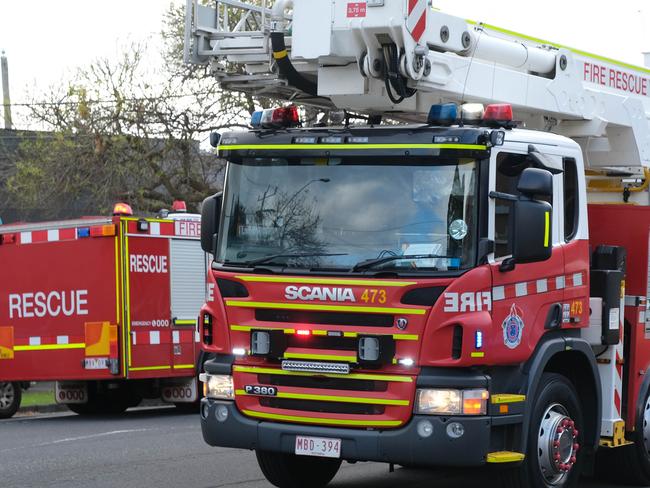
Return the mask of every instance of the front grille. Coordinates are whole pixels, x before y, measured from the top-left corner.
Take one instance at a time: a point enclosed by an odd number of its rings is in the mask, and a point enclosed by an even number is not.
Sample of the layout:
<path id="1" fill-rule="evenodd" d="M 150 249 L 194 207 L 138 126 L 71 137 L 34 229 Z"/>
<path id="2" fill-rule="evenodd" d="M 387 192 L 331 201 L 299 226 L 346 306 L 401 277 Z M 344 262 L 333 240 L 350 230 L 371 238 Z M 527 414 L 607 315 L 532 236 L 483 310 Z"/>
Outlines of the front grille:
<path id="1" fill-rule="evenodd" d="M 277 398 L 260 398 L 260 405 L 267 407 L 280 409 L 295 410 L 324 413 L 350 414 L 361 415 L 379 415 L 383 414 L 385 410 L 385 406 L 338 402 L 313 401 Z"/>
<path id="2" fill-rule="evenodd" d="M 349 338 L 333 336 L 319 336 L 313 335 L 308 338 L 295 335 L 286 336 L 287 347 L 292 347 L 301 348 L 308 347 L 311 349 L 322 349 L 335 350 L 356 351 L 358 346 L 358 342 L 357 338 Z"/>
<path id="3" fill-rule="evenodd" d="M 321 389 L 372 392 L 383 392 L 387 391 L 388 383 L 384 381 L 362 380 L 352 379 L 310 376 L 286 376 L 259 374 L 258 378 L 259 384 L 278 386 Z"/>
<path id="4" fill-rule="evenodd" d="M 256 309 L 255 314 L 256 320 L 264 322 L 298 323 L 309 324 L 355 326 L 382 327 L 392 327 L 394 323 L 394 319 L 393 315 L 383 314 L 350 313 L 344 312 L 323 312 L 264 309 Z"/>

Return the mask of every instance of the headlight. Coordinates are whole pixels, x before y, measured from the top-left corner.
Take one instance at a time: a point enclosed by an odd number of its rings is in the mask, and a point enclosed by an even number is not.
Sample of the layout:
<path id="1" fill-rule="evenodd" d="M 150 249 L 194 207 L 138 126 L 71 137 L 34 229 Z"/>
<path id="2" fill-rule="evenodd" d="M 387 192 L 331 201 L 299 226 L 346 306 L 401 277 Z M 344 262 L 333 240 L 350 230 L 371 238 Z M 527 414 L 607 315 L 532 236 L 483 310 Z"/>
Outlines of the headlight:
<path id="1" fill-rule="evenodd" d="M 232 376 L 228 375 L 214 375 L 203 373 L 198 377 L 203 383 L 203 392 L 205 397 L 216 399 L 225 399 L 230 400 L 234 399 L 234 389 Z"/>
<path id="2" fill-rule="evenodd" d="M 487 390 L 482 389 L 466 390 L 444 389 L 419 389 L 417 392 L 415 410 L 416 414 L 435 415 L 485 415 L 487 411 L 487 401 L 489 394 Z"/>

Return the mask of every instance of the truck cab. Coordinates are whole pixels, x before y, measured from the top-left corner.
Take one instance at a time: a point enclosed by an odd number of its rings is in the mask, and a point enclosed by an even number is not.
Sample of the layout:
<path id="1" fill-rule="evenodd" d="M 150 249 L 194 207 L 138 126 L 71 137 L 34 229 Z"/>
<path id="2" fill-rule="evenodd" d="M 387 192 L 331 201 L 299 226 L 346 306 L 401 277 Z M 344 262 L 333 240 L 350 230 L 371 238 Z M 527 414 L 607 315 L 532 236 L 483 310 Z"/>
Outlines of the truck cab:
<path id="1" fill-rule="evenodd" d="M 435 125 L 442 120 L 433 116 L 429 124 L 392 127 L 270 128 L 223 134 L 218 152 L 229 161 L 224 192 L 204 201 L 202 245 L 214 258 L 209 279 L 211 294 L 200 315 L 202 347 L 217 358 L 205 364 L 202 424 L 204 437 L 210 445 L 255 449 L 264 474 L 278 486 L 294 486 L 269 466 L 282 465 L 288 474 L 309 464 L 310 481 L 321 487 L 335 474 L 341 459 L 419 465 L 475 466 L 522 463 L 530 441 L 544 453 L 542 477 L 552 483 L 568 481 L 580 451 L 593 451 L 598 435 L 599 403 L 579 405 L 578 395 L 598 395 L 594 353 L 579 334 L 589 323 L 589 250 L 584 181 L 576 177 L 584 169 L 579 145 L 565 137 L 518 129 L 488 117 L 461 125 Z M 578 391 L 569 382 L 534 364 L 557 351 L 576 372 L 588 372 Z M 528 395 L 539 395 L 540 384 L 549 396 L 539 413 L 527 404 Z"/>

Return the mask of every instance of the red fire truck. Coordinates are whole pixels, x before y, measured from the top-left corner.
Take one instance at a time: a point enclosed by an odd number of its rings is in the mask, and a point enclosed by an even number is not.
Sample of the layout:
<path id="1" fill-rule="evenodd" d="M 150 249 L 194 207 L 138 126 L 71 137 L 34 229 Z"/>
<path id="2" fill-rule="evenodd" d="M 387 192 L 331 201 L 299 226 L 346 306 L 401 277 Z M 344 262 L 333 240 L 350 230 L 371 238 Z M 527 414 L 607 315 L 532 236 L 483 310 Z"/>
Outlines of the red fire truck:
<path id="1" fill-rule="evenodd" d="M 0 411 L 3 418 L 13 415 L 20 404 L 20 383 L 30 381 L 56 381 L 56 401 L 79 413 L 116 413 L 138 404 L 144 398 L 156 398 L 181 405 L 197 401 L 197 365 L 202 354 L 197 343 L 196 318 L 205 296 L 206 258 L 199 245 L 200 220 L 198 215 L 175 211 L 163 219 L 134 217 L 128 204 L 116 204 L 114 217 L 93 217 L 42 223 L 25 223 L 0 226 L 0 261 L 3 270 L 0 282 Z"/>
<path id="2" fill-rule="evenodd" d="M 209 445 L 253 450 L 268 481 L 281 488 L 322 487 L 334 477 L 342 461 L 375 461 L 413 466 L 500 466 L 491 486 L 551 488 L 575 486 L 583 469 L 594 462 L 617 481 L 650 485 L 650 331 L 646 309 L 649 290 L 650 182 L 649 70 L 435 11 L 426 0 L 281 0 L 248 6 L 236 0 L 218 0 L 215 8 L 187 1 L 187 60 L 211 66 L 224 88 L 303 102 L 336 123 L 302 129 L 295 106 L 254 113 L 250 131 L 222 134 L 218 151 L 228 162 L 224 193 L 205 200 L 202 217 L 202 248 L 213 254 L 211 295 L 200 315 L 202 344 L 217 357 L 205 364 L 202 434 Z M 362 113 L 368 125 L 348 124 Z M 382 125 L 382 116 L 408 123 Z"/>

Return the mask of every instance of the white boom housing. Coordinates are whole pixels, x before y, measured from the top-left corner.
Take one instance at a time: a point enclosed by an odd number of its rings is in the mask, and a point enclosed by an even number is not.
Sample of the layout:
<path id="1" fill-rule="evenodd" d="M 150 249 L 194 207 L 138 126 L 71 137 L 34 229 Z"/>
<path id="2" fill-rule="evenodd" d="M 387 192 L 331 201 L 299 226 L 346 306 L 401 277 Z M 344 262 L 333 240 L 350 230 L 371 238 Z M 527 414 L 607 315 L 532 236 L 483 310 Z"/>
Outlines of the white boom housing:
<path id="1" fill-rule="evenodd" d="M 575 139 L 582 147 L 587 167 L 650 167 L 650 71 L 479 23 L 474 23 L 433 10 L 427 0 L 261 0 L 257 6 L 235 0 L 216 0 L 216 7 L 204 7 L 196 0 L 187 0 L 185 40 L 186 62 L 209 65 L 225 89 L 247 91 L 259 96 L 295 101 L 322 107 L 334 107 L 365 113 L 388 113 L 391 117 L 421 121 L 433 103 L 450 102 L 511 103 L 517 119 L 528 128 L 553 132 Z M 283 32 L 290 61 L 298 73 L 317 87 L 316 93 L 307 94 L 288 83 L 277 67 L 270 41 L 271 32 Z M 399 56 L 391 75 L 400 78 L 408 93 L 400 103 L 395 102 L 386 79 L 389 71 L 385 49 L 391 45 Z"/>

